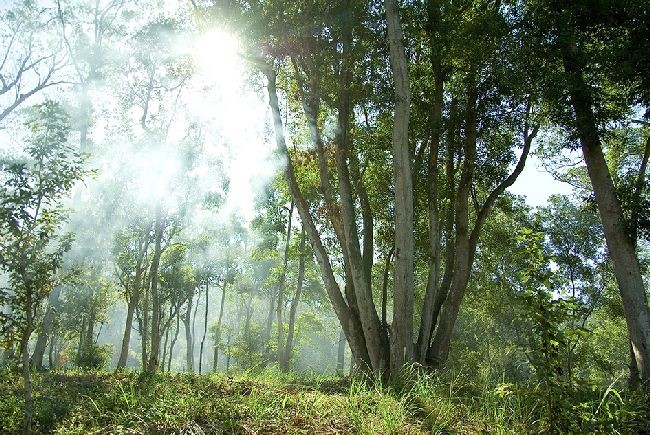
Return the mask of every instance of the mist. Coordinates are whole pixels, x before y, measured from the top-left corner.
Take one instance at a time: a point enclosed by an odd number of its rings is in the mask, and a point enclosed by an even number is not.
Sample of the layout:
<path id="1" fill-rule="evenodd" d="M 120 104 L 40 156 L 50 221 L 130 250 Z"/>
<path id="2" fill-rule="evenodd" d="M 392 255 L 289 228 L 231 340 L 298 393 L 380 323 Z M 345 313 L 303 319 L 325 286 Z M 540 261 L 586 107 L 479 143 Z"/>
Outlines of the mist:
<path id="1" fill-rule="evenodd" d="M 272 227 L 253 224 L 264 214 L 273 213 L 280 224 L 290 199 L 278 190 L 277 178 L 285 161 L 275 153 L 262 75 L 247 63 L 238 39 L 223 28 L 204 25 L 184 2 L 112 1 L 86 7 L 84 2 L 38 2 L 38 6 L 8 5 L 7 24 L 38 9 L 37 19 L 49 22 L 47 27 L 30 29 L 32 39 L 45 42 L 28 52 L 16 42 L 6 54 L 10 61 L 21 62 L 21 55 L 31 59 L 54 50 L 56 64 L 34 66 L 21 75 L 22 88 L 41 85 L 43 68 L 53 71 L 48 83 L 10 114 L 3 126 L 2 156 L 20 159 L 31 132 L 21 123 L 29 107 L 53 100 L 61 103 L 69 117 L 68 144 L 83 154 L 86 176 L 76 182 L 61 204 L 68 212 L 58 232 L 75 235 L 48 300 L 42 304 L 38 321 L 43 323 L 31 339 L 32 352 L 39 335 L 49 334 L 47 367 L 72 367 L 96 355 L 108 369 L 118 367 L 130 303 L 133 303 L 125 367 L 142 370 L 150 344 L 152 308 L 160 315 L 159 364 L 161 370 L 197 372 L 259 370 L 275 363 L 277 349 L 271 345 L 277 340 L 276 298 L 279 276 L 284 273 L 288 292 L 297 287 L 297 254 L 293 254 L 286 271 L 280 260 L 286 246 L 286 223 Z M 325 295 L 311 255 L 308 251 L 304 301 L 297 301 L 294 370 L 318 373 L 336 371 L 339 328 Z M 156 255 L 158 264 L 156 289 L 159 306 L 151 307 L 151 261 Z M 299 222 L 294 214 L 293 239 L 299 238 Z M 3 108 L 14 103 L 6 94 L 2 99 Z M 133 256 L 138 244 L 142 251 L 140 260 Z M 282 302 L 288 314 L 291 297 Z M 14 25 L 15 35 L 22 36 L 20 25 Z M 157 225 L 161 232 L 156 249 Z"/>

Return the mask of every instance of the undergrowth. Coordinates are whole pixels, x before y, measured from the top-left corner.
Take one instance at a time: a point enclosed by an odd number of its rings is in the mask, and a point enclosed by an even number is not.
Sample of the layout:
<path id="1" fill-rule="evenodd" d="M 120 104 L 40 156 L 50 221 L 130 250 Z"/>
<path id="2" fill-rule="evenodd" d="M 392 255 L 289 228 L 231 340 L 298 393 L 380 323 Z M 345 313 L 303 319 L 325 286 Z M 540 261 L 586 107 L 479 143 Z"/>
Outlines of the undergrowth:
<path id="1" fill-rule="evenodd" d="M 247 434 L 321 433 L 402 434 L 546 433 L 550 427 L 534 385 L 525 387 L 503 383 L 488 387 L 477 387 L 459 373 L 426 374 L 409 371 L 389 386 L 379 380 L 353 379 L 329 376 L 285 374 L 272 370 L 259 373 L 246 373 L 232 377 L 221 375 L 196 375 L 183 373 L 145 374 L 134 372 L 71 371 L 34 374 L 35 425 L 37 433 L 72 434 L 214 434 L 224 433 Z M 605 392 L 593 391 L 593 400 L 583 400 L 574 407 L 575 423 L 568 431 L 588 433 L 638 433 L 644 429 L 643 399 L 635 396 L 623 397 L 611 387 Z M 0 372 L 0 434 L 20 433 L 22 419 L 22 385 L 18 373 Z"/>

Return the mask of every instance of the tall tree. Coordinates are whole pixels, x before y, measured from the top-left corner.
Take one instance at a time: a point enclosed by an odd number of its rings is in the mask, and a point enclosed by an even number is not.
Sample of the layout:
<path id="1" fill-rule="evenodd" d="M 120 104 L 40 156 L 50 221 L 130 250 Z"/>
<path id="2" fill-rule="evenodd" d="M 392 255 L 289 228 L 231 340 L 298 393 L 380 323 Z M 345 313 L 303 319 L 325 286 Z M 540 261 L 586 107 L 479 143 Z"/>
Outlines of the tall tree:
<path id="1" fill-rule="evenodd" d="M 643 59 L 645 46 L 634 38 L 639 29 L 636 17 L 648 13 L 648 5 L 644 2 L 633 2 L 626 8 L 622 4 L 608 3 L 596 11 L 582 3 L 567 5 L 556 2 L 531 2 L 527 7 L 529 21 L 535 25 L 531 32 L 539 49 L 551 60 L 544 70 L 553 81 L 546 79 L 546 96 L 557 123 L 570 131 L 581 149 L 593 190 L 622 301 L 633 351 L 640 379 L 647 380 L 650 376 L 650 316 L 645 287 L 633 241 L 626 228 L 623 209 L 603 151 L 603 135 L 608 122 L 625 116 L 630 104 L 638 101 L 647 106 L 647 80 L 640 78 L 640 71 L 633 71 L 623 79 L 618 74 L 617 51 L 610 45 L 615 43 L 635 59 Z M 629 85 L 630 80 L 642 85 Z"/>

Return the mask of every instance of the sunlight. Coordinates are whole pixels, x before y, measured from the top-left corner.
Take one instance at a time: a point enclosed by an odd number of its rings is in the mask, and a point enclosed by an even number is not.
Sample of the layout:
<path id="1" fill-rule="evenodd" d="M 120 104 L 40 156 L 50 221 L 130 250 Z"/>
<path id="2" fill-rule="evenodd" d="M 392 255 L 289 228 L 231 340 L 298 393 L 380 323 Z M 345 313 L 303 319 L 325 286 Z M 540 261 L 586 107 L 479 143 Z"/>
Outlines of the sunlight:
<path id="1" fill-rule="evenodd" d="M 194 39 L 192 43 L 191 55 L 196 67 L 197 84 L 187 97 L 191 112 L 202 118 L 211 131 L 206 131 L 205 151 L 208 155 L 225 157 L 225 169 L 230 182 L 228 195 L 222 211 L 224 215 L 239 213 L 247 220 L 252 219 L 254 212 L 253 207 L 255 195 L 271 177 L 277 167 L 277 163 L 271 157 L 271 148 L 265 140 L 265 120 L 267 116 L 267 109 L 263 95 L 251 89 L 239 41 L 235 36 L 218 29 L 209 29 Z"/>
<path id="2" fill-rule="evenodd" d="M 138 162 L 136 167 L 132 167 L 132 173 L 136 174 L 136 178 L 132 187 L 137 198 L 141 203 L 150 204 L 156 204 L 163 203 L 167 209 L 173 209 L 177 206 L 174 193 L 172 188 L 174 179 L 180 171 L 180 163 L 177 155 L 169 150 L 149 150 L 131 162 Z"/>
<path id="3" fill-rule="evenodd" d="M 195 38 L 192 49 L 192 58 L 202 74 L 209 76 L 214 83 L 228 84 L 241 82 L 243 70 L 241 60 L 239 54 L 239 40 L 232 35 L 223 31 L 215 29 L 212 29 L 202 33 L 198 38 Z"/>

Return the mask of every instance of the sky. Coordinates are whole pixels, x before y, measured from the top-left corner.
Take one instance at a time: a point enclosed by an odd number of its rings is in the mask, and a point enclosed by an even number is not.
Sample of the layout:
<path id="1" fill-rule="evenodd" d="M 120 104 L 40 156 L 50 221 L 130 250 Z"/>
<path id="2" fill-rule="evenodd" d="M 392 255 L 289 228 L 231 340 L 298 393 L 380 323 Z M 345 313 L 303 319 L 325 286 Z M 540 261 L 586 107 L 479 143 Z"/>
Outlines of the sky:
<path id="1" fill-rule="evenodd" d="M 507 190 L 512 193 L 518 195 L 525 196 L 527 204 L 534 207 L 546 206 L 548 197 L 554 194 L 559 194 L 570 195 L 572 192 L 572 188 L 569 184 L 558 181 L 551 176 L 544 168 L 539 159 L 534 155 L 529 155 L 524 169 L 514 184 Z"/>

